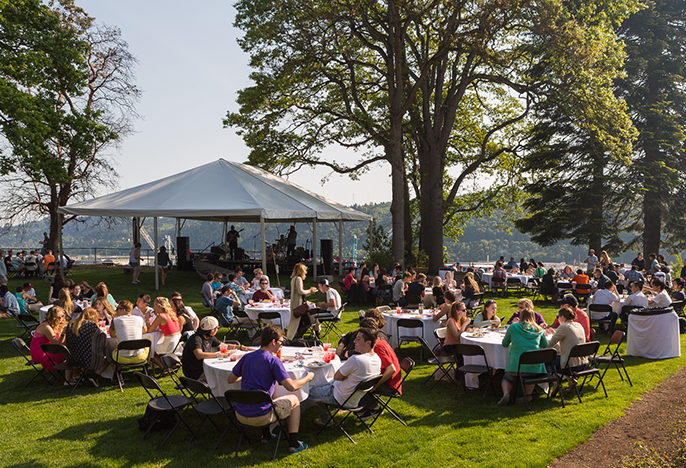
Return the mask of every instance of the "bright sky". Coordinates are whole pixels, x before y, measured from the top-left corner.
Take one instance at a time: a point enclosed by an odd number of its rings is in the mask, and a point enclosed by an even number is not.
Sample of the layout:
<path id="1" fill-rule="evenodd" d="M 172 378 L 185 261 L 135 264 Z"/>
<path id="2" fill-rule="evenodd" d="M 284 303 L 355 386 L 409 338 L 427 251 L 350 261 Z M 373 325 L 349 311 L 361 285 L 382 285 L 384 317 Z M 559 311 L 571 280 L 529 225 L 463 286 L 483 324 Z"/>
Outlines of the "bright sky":
<path id="1" fill-rule="evenodd" d="M 98 0 L 76 0 L 97 22 L 120 28 L 130 51 L 139 61 L 136 67 L 136 85 L 144 91 L 137 109 L 142 118 L 134 123 L 136 133 L 125 139 L 118 153 L 114 154 L 121 189 L 129 188 L 223 158 L 230 161 L 246 162 L 249 150 L 232 129 L 223 129 L 222 120 L 228 110 L 238 110 L 236 102 L 237 91 L 250 85 L 248 58 L 235 42 L 241 32 L 232 26 L 235 12 L 231 1 L 206 0 L 197 4 L 176 0 L 120 0 L 113 2 Z M 391 200 L 390 167 L 383 163 L 355 182 L 344 176 L 334 175 L 322 186 L 320 181 L 330 173 L 322 169 L 303 169 L 289 177 L 290 181 L 343 204 L 382 202 Z M 359 154 L 337 148 L 326 153 L 332 157 L 358 159 Z"/>

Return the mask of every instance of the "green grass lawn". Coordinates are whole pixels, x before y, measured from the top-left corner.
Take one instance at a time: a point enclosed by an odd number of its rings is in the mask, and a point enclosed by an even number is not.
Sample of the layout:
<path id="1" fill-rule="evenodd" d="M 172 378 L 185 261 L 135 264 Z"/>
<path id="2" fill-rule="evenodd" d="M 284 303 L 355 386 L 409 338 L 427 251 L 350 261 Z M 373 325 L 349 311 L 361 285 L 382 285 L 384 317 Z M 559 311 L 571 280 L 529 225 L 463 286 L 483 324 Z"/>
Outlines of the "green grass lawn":
<path id="1" fill-rule="evenodd" d="M 344 424 L 358 444 L 351 444 L 341 432 L 332 427 L 319 436 L 313 422 L 317 409 L 305 411 L 301 425 L 301 439 L 310 444 L 310 449 L 292 457 L 286 456 L 287 444 L 282 443 L 276 462 L 281 466 L 490 466 L 543 467 L 554 458 L 567 452 L 609 421 L 620 416 L 631 403 L 686 364 L 686 357 L 659 361 L 628 357 L 626 364 L 634 385 L 622 382 L 614 368 L 606 374 L 607 400 L 601 390 L 585 389 L 581 405 L 573 393 L 565 392 L 567 407 L 562 410 L 559 399 L 535 398 L 530 414 L 520 405 L 498 407 L 492 393 L 481 406 L 481 392 L 471 391 L 453 400 L 455 388 L 443 381 L 430 391 L 422 383 L 434 369 L 425 363 L 417 366 L 405 384 L 403 398 L 392 405 L 410 424 L 405 428 L 389 416 L 383 415 L 374 426 L 375 434 L 370 434 L 349 418 Z M 211 452 L 220 434 L 208 422 L 191 445 L 187 431 L 179 430 L 161 451 L 155 450 L 167 432 L 151 433 L 143 442 L 136 421 L 144 412 L 148 397 L 132 376 L 128 374 L 124 394 L 115 385 L 102 388 L 79 387 L 71 397 L 71 388 L 59 387 L 50 395 L 46 382 L 36 380 L 26 389 L 22 388 L 35 372 L 25 366 L 9 342 L 18 334 L 14 320 L 0 320 L 0 400 L 2 404 L 0 424 L 4 429 L 0 442 L 0 467 L 133 467 L 164 466 L 188 468 L 222 466 L 259 466 L 271 464 L 273 446 L 243 445 L 237 459 L 233 459 L 237 438 L 229 433 L 216 453 Z M 70 277 L 76 281 L 86 280 L 92 285 L 104 280 L 115 298 L 134 300 L 139 293 L 146 292 L 155 297 L 151 270 L 145 270 L 141 276 L 142 285 L 130 285 L 130 277 L 118 270 L 74 271 Z M 187 304 L 202 316 L 209 311 L 199 303 L 202 280 L 195 272 L 172 272 L 159 294 L 168 296 L 174 291 L 181 291 Z M 346 331 L 356 328 L 358 306 L 352 304 L 344 314 L 342 328 Z M 515 310 L 516 296 L 498 300 L 498 315 L 509 315 Z M 538 302 L 535 309 L 550 323 L 556 314 L 556 309 Z M 40 299 L 46 302 L 48 286 L 38 280 L 35 285 Z M 418 361 L 419 347 L 403 346 L 400 357 L 407 353 Z M 173 391 L 168 377 L 160 381 L 167 391 Z M 191 426 L 197 426 L 199 419 L 189 412 Z M 600 336 L 603 350 L 608 337 Z M 19 280 L 11 280 L 10 286 L 15 288 Z M 289 279 L 282 277 L 281 285 L 286 285 Z"/>

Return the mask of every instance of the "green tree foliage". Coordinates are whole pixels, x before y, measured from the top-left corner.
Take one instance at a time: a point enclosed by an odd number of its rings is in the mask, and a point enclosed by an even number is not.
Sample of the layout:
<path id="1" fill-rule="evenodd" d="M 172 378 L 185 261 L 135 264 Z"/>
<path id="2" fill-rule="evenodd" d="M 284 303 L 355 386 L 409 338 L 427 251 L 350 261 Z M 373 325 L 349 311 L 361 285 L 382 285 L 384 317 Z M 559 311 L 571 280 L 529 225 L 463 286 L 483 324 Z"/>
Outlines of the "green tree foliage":
<path id="1" fill-rule="evenodd" d="M 686 2 L 682 0 L 655 0 L 646 3 L 646 8 L 632 15 L 619 27 L 619 36 L 626 44 L 627 59 L 625 65 L 626 77 L 618 81 L 617 93 L 628 103 L 633 122 L 639 133 L 634 149 L 634 165 L 630 181 L 641 209 L 635 220 L 628 228 L 643 233 L 634 242 L 642 244 L 642 250 L 647 253 L 659 251 L 663 232 L 667 237 L 666 242 L 669 247 L 686 245 L 684 183 L 686 179 L 686 153 L 684 148 L 686 117 L 686 97 L 684 88 L 686 76 Z"/>
<path id="2" fill-rule="evenodd" d="M 0 172 L 4 195 L 0 203 L 6 220 L 13 221 L 44 215 L 49 216 L 51 247 L 55 248 L 61 226 L 57 210 L 72 200 L 82 200 L 90 196 L 101 186 L 113 186 L 117 174 L 103 153 L 131 130 L 130 121 L 135 114 L 133 106 L 139 96 L 139 90 L 131 83 L 134 60 L 117 29 L 95 25 L 90 17 L 70 0 L 63 0 L 49 8 L 34 0 L 0 2 L 0 133 L 8 149 L 0 155 Z M 65 218 L 62 225 L 74 219 Z"/>

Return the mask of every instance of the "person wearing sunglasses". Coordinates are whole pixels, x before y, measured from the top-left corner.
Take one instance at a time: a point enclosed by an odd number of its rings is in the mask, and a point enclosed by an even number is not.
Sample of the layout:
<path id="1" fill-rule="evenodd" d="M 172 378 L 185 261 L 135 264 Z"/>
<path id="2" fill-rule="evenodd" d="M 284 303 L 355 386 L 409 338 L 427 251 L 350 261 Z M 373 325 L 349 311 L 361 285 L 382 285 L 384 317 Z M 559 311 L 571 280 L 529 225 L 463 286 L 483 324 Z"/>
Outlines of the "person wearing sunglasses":
<path id="1" fill-rule="evenodd" d="M 461 334 L 465 332 L 470 320 L 466 315 L 466 305 L 462 302 L 457 302 L 452 304 L 449 318 L 447 324 L 447 331 L 444 345 L 451 345 L 460 343 Z"/>
<path id="2" fill-rule="evenodd" d="M 64 310 L 58 306 L 54 306 L 47 311 L 45 319 L 35 330 L 31 341 L 30 350 L 31 357 L 33 362 L 40 363 L 45 370 L 52 371 L 53 367 L 53 363 L 57 364 L 64 361 L 66 355 L 60 354 L 54 354 L 49 357 L 42 349 L 40 345 L 44 343 L 64 344 L 65 340 L 65 336 L 63 332 L 66 324 Z M 72 377 L 69 374 L 67 381 Z"/>
<path id="3" fill-rule="evenodd" d="M 266 301 L 272 301 L 274 298 L 274 296 L 270 290 L 268 289 L 269 285 L 269 280 L 264 278 L 260 279 L 259 286 L 260 289 L 254 293 L 252 297 L 253 301 L 257 302 Z"/>

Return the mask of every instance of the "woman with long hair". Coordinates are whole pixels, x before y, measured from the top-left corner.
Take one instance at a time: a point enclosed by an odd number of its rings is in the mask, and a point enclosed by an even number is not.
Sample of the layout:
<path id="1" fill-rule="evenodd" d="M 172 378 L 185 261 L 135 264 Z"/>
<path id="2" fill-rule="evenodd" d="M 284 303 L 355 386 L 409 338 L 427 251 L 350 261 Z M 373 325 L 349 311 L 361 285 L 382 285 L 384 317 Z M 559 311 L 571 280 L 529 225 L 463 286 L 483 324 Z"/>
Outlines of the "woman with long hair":
<path id="1" fill-rule="evenodd" d="M 102 297 L 98 297 L 93 301 L 93 306 L 96 310 L 98 315 L 98 322 L 105 322 L 105 326 L 109 326 L 115 314 L 114 308 L 109 303 L 106 298 Z"/>
<path id="2" fill-rule="evenodd" d="M 312 318 L 308 312 L 300 317 L 296 317 L 292 310 L 306 302 L 306 297 L 316 293 L 319 288 L 313 287 L 304 290 L 303 282 L 307 274 L 307 266 L 302 263 L 299 263 L 294 266 L 291 277 L 291 297 L 290 302 L 291 318 L 288 326 L 287 337 L 290 341 L 300 336 L 314 323 Z"/>
<path id="3" fill-rule="evenodd" d="M 445 287 L 439 275 L 433 278 L 432 289 L 432 294 L 435 305 L 440 305 L 445 302 L 444 297 L 445 291 Z"/>
<path id="4" fill-rule="evenodd" d="M 67 317 L 71 317 L 82 312 L 81 307 L 75 304 L 72 300 L 70 290 L 67 288 L 62 288 L 59 293 L 59 299 L 55 303 L 55 305 L 62 307 L 66 313 Z"/>
<path id="5" fill-rule="evenodd" d="M 155 331 L 158 327 L 164 336 L 164 341 L 157 346 L 154 358 L 155 363 L 162 368 L 160 356 L 164 354 L 171 354 L 180 340 L 181 334 L 181 330 L 185 324 L 185 320 L 183 316 L 178 316 L 172 308 L 168 299 L 163 297 L 157 297 L 154 302 L 155 319 L 148 329 L 149 333 Z"/>
<path id="6" fill-rule="evenodd" d="M 453 289 L 457 288 L 457 284 L 455 280 L 453 279 L 453 275 L 451 271 L 447 271 L 445 275 L 444 284 L 446 289 Z"/>
<path id="7" fill-rule="evenodd" d="M 78 318 L 74 320 L 67 326 L 65 336 L 65 345 L 69 349 L 72 360 L 69 364 L 74 365 L 87 370 L 94 370 L 99 376 L 108 366 L 107 362 L 97 369 L 90 369 L 92 361 L 93 345 L 93 341 L 99 333 L 103 333 L 98 324 L 98 313 L 93 307 L 87 307 Z M 102 354 L 104 363 L 105 348 L 103 339 L 103 345 L 102 349 L 95 351 Z M 98 386 L 96 380 L 90 379 L 91 384 Z"/>
<path id="8" fill-rule="evenodd" d="M 480 293 L 479 287 L 474 277 L 474 272 L 467 272 L 464 278 L 463 283 L 461 286 L 461 297 L 458 297 L 458 299 L 463 301 L 465 304 L 469 304 L 469 302 L 474 295 Z"/>
<path id="9" fill-rule="evenodd" d="M 446 325 L 447 331 L 444 345 L 451 345 L 460 343 L 461 334 L 464 333 L 471 320 L 466 315 L 466 305 L 462 302 L 454 302 L 451 307 L 449 318 Z"/>
<path id="10" fill-rule="evenodd" d="M 183 316 L 185 323 L 182 328 L 181 333 L 190 332 L 195 331 L 192 318 L 188 312 L 183 302 L 181 297 L 171 297 L 170 304 L 177 317 Z"/>
<path id="11" fill-rule="evenodd" d="M 476 315 L 474 319 L 473 326 L 476 327 L 481 327 L 500 326 L 501 322 L 500 318 L 496 316 L 497 310 L 497 302 L 494 300 L 487 300 L 484 305 L 484 310 Z"/>
<path id="12" fill-rule="evenodd" d="M 533 310 L 526 308 L 520 310 L 519 321 L 509 326 L 501 344 L 506 348 L 511 346 L 509 359 L 501 385 L 504 395 L 497 404 L 503 406 L 510 402 L 510 393 L 513 389 L 516 382 L 520 356 L 523 352 L 545 348 L 548 343 L 541 328 L 537 323 Z M 521 365 L 521 370 L 525 377 L 546 372 L 544 364 Z M 534 385 L 527 385 L 525 388 L 526 394 L 520 401 L 530 401 Z"/>
<path id="13" fill-rule="evenodd" d="M 32 361 L 40 363 L 45 370 L 52 371 L 53 367 L 53 362 L 57 364 L 64 361 L 65 357 L 63 354 L 55 355 L 51 353 L 50 357 L 42 350 L 40 345 L 45 343 L 64 344 L 64 330 L 66 323 L 66 318 L 64 310 L 58 306 L 53 306 L 47 312 L 44 321 L 33 331 L 33 339 L 31 340 L 30 351 Z M 71 379 L 68 376 L 67 380 Z"/>
<path id="14" fill-rule="evenodd" d="M 83 281 L 79 283 L 79 285 L 81 290 L 82 300 L 84 299 L 88 299 L 89 298 L 95 294 L 94 288 L 90 286 L 88 282 L 87 281 Z"/>
<path id="15" fill-rule="evenodd" d="M 107 286 L 104 282 L 100 282 L 95 288 L 95 292 L 91 299 L 92 304 L 96 298 L 105 298 L 110 304 L 113 311 L 116 306 L 116 302 L 112 295 L 109 292 Z"/>

